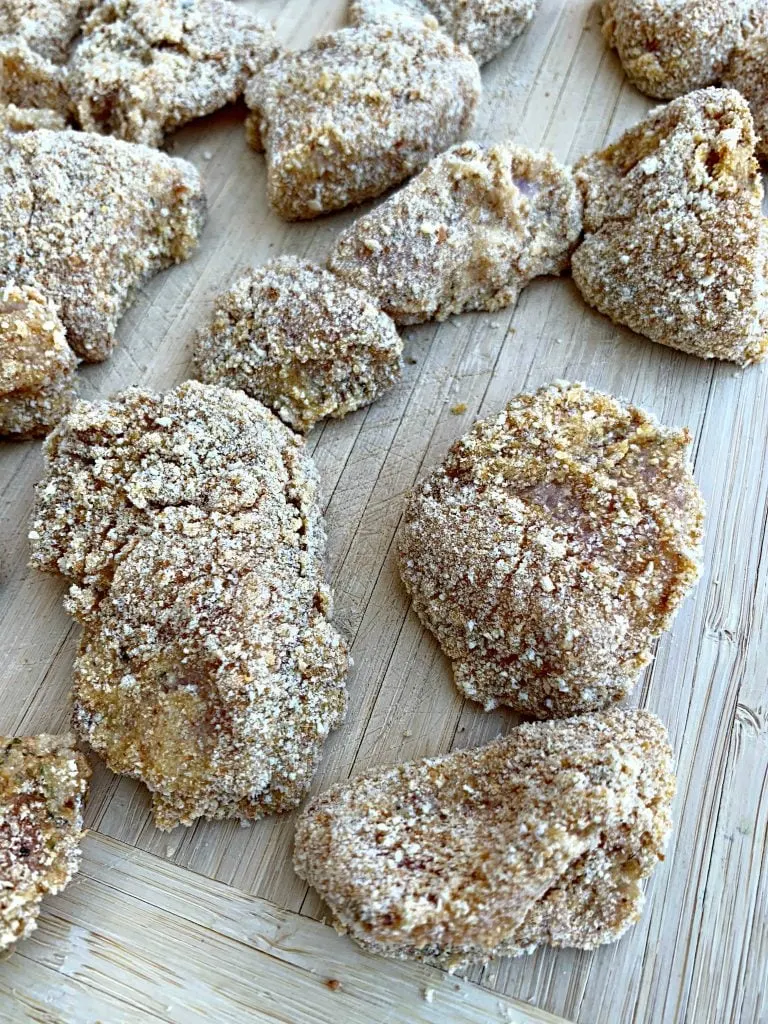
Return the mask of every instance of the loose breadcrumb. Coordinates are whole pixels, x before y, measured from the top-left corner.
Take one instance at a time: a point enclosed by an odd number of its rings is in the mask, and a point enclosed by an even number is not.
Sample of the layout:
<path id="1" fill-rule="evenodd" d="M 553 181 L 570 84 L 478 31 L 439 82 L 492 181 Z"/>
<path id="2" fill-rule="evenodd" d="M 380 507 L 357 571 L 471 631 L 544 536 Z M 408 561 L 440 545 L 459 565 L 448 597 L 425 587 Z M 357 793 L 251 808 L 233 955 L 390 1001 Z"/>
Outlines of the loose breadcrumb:
<path id="1" fill-rule="evenodd" d="M 205 201 L 199 174 L 189 162 L 172 158 L 151 149 L 85 133 L 42 130 L 0 134 L 0 261 L 4 274 L 20 283 L 38 285 L 58 307 L 71 348 L 86 361 L 103 360 L 114 347 L 116 325 L 138 286 L 163 267 L 186 259 L 196 247 L 204 219 Z"/>
<path id="2" fill-rule="evenodd" d="M 603 33 L 608 45 L 616 49 L 628 77 L 641 91 L 658 98 L 673 98 L 695 89 L 716 84 L 725 67 L 732 49 L 741 41 L 745 19 L 757 5 L 756 0 L 677 0 L 603 0 Z"/>
<path id="3" fill-rule="evenodd" d="M 473 58 L 436 29 L 410 21 L 343 29 L 315 40 L 308 50 L 282 56 L 253 79 L 245 98 L 252 111 L 246 126 L 251 145 L 267 150 L 268 199 L 277 213 L 289 220 L 306 219 L 374 197 L 422 168 L 434 156 L 463 136 L 472 124 L 481 89 L 479 70 Z"/>
<path id="4" fill-rule="evenodd" d="M 21 437 L 45 435 L 70 408 L 75 397 L 74 373 L 77 361 L 67 343 L 64 329 L 54 305 L 34 288 L 6 284 L 0 288 L 0 435 Z"/>
<path id="5" fill-rule="evenodd" d="M 475 309 L 492 310 L 515 304 L 521 290 L 536 276 L 562 272 L 581 231 L 581 199 L 569 169 L 558 163 L 550 153 L 537 153 L 506 143 L 487 149 L 473 142 L 458 144 L 433 160 L 422 173 L 395 195 L 341 233 L 328 259 L 331 270 L 370 293 L 398 324 L 412 324 Z"/>
<path id="6" fill-rule="evenodd" d="M 332 910 L 336 925 L 372 953 L 399 958 L 416 958 L 452 968 L 532 951 L 538 945 L 590 949 L 619 938 L 640 916 L 645 896 L 640 885 L 661 859 L 671 826 L 670 807 L 675 788 L 671 750 L 664 725 L 648 711 L 615 711 L 562 721 L 523 725 L 489 746 L 396 766 L 374 769 L 315 798 L 304 811 L 297 825 L 294 862 L 297 873 L 313 885 Z"/>
<path id="7" fill-rule="evenodd" d="M 72 737 L 41 734 L 33 737 L 0 737 L 0 950 L 27 936 L 35 929 L 41 901 L 46 894 L 59 892 L 67 885 L 79 867 L 79 844 L 83 831 L 83 807 L 90 771 L 85 758 L 74 750 Z"/>
<path id="8" fill-rule="evenodd" d="M 0 5 L 0 36 L 11 36 L 26 43 L 33 50 L 51 62 L 62 64 L 66 62 L 72 41 L 79 31 L 83 18 L 98 0 L 1 0 Z"/>
<path id="9" fill-rule="evenodd" d="M 415 18 L 434 17 L 441 27 L 456 43 L 465 45 L 480 64 L 486 63 L 504 49 L 525 29 L 535 13 L 539 0 L 350 0 L 348 11 L 350 23 L 354 25 L 405 17 Z"/>
<path id="10" fill-rule="evenodd" d="M 396 383 L 401 374 L 402 342 L 392 321 L 374 305 L 369 296 L 308 261 L 285 255 L 245 274 L 217 300 L 210 325 L 197 335 L 195 359 L 202 380 L 241 389 L 266 405 L 294 429 L 304 432 L 325 416 L 340 417 L 371 402 Z"/>
<path id="11" fill-rule="evenodd" d="M 668 430 L 647 413 L 578 384 L 560 382 L 514 399 L 500 414 L 478 423 L 452 447 L 445 461 L 411 494 L 399 540 L 401 576 L 417 613 L 452 660 L 456 684 L 465 695 L 482 702 L 488 710 L 503 703 L 540 719 L 600 709 L 626 697 L 651 655 L 651 643 L 669 625 L 675 611 L 700 574 L 704 504 L 688 463 L 689 432 Z"/>
<path id="12" fill-rule="evenodd" d="M 46 441 L 47 471 L 38 488 L 31 539 L 33 566 L 63 574 L 72 584 L 67 606 L 83 628 L 73 679 L 74 727 L 115 772 L 140 778 L 152 792 L 155 823 L 166 830 L 202 816 L 253 818 L 294 808 L 307 790 L 326 735 L 343 719 L 346 703 L 344 679 L 349 662 L 344 642 L 329 622 L 331 603 L 323 567 L 325 536 L 318 502 L 316 473 L 301 441 L 261 405 L 242 393 L 189 381 L 163 396 L 133 388 L 104 403 L 79 402 Z"/>
<path id="13" fill-rule="evenodd" d="M 241 96 L 250 77 L 278 54 L 273 30 L 227 0 L 104 0 L 86 21 L 81 39 L 70 62 L 68 85 L 78 120 L 84 129 L 110 134 L 126 140 L 158 146 L 162 142 L 164 134 L 193 119 L 211 113 Z"/>
<path id="14" fill-rule="evenodd" d="M 745 100 L 734 90 L 706 89 L 692 93 L 659 108 L 606 149 L 583 159 L 576 167 L 576 178 L 584 196 L 585 239 L 572 258 L 573 279 L 588 302 L 607 316 L 658 342 L 704 358 L 721 358 L 745 364 L 764 358 L 768 344 L 768 317 L 766 289 L 767 222 L 762 213 L 763 186 L 754 152 L 755 138 L 751 114 Z"/>

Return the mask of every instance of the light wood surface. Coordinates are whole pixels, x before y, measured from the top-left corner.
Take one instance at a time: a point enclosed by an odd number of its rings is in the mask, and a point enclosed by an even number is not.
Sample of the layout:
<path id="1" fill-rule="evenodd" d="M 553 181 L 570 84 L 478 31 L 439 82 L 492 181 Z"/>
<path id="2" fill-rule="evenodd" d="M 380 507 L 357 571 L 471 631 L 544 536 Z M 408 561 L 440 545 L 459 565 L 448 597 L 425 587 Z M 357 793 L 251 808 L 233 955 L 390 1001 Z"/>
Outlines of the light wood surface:
<path id="1" fill-rule="evenodd" d="M 509 728 L 515 717 L 503 712 L 488 714 L 457 696 L 446 660 L 410 610 L 394 567 L 393 539 L 409 489 L 476 417 L 499 409 L 512 394 L 562 377 L 582 380 L 648 407 L 669 425 L 689 425 L 695 435 L 695 472 L 708 504 L 705 574 L 633 695 L 667 722 L 678 759 L 679 789 L 669 855 L 649 884 L 646 914 L 621 942 L 593 953 L 545 950 L 470 974 L 478 988 L 428 971 L 371 959 L 317 923 L 324 909 L 291 872 L 292 816 L 252 824 L 202 823 L 164 835 L 151 826 L 144 788 L 97 767 L 87 816 L 91 829 L 82 877 L 68 892 L 47 902 L 40 932 L 0 965 L 0 1019 L 18 1020 L 227 1019 L 340 1022 L 525 1020 L 509 996 L 579 1024 L 766 1024 L 768 1020 L 768 700 L 765 687 L 768 646 L 768 375 L 764 366 L 744 371 L 683 356 L 623 331 L 584 306 L 569 279 L 536 281 L 514 310 L 407 330 L 405 379 L 379 403 L 340 422 L 321 424 L 309 438 L 323 480 L 337 623 L 353 645 L 349 720 L 329 740 L 315 790 L 372 765 L 478 744 Z M 119 348 L 109 363 L 80 374 L 88 398 L 137 382 L 163 390 L 190 375 L 190 335 L 208 314 L 213 296 L 242 268 L 285 250 L 321 259 L 354 210 L 302 226 L 281 223 L 266 208 L 263 158 L 245 147 L 242 110 L 236 108 L 177 133 L 170 148 L 196 162 L 206 177 L 211 213 L 201 249 L 190 262 L 158 277 L 143 291 L 121 325 Z M 630 86 L 600 36 L 598 13 L 589 0 L 543 0 L 531 28 L 483 72 L 485 92 L 474 136 L 482 142 L 510 138 L 570 161 L 614 138 L 652 106 Z M 26 531 L 33 486 L 41 471 L 39 444 L 1 445 L 0 622 L 5 664 L 0 684 L 0 733 L 28 733 L 67 727 L 69 682 L 78 631 L 61 608 L 62 585 L 27 569 Z M 252 3 L 275 17 L 282 41 L 297 46 L 342 21 L 343 0 Z M 318 983 L 331 966 L 355 982 L 334 993 Z M 420 997 L 419 986 L 435 987 L 434 1005 Z M 282 927 L 294 929 L 290 944 L 279 939 Z"/>

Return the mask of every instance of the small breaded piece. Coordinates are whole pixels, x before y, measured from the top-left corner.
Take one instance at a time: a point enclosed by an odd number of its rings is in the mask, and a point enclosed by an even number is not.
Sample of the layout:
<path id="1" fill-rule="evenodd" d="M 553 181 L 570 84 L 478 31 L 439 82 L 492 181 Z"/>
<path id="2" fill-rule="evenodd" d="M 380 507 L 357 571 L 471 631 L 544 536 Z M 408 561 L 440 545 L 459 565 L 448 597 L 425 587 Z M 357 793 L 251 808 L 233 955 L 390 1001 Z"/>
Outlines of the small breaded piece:
<path id="1" fill-rule="evenodd" d="M 346 280 L 368 292 L 397 323 L 411 324 L 429 320 L 443 320 L 454 314 L 475 309 L 495 310 L 515 304 L 522 289 L 537 275 L 558 274 L 567 266 L 570 254 L 581 233 L 581 199 L 572 174 L 549 153 L 535 153 L 507 142 L 488 149 L 469 141 L 455 146 L 433 160 L 424 171 L 395 195 L 343 231 L 330 254 L 328 266 Z"/>
<path id="2" fill-rule="evenodd" d="M 297 873 L 318 891 L 333 913 L 334 923 L 370 952 L 390 957 L 423 960 L 452 969 L 531 952 L 538 945 L 590 949 L 618 939 L 640 916 L 645 898 L 640 884 L 662 859 L 671 826 L 671 803 L 675 789 L 672 754 L 666 730 L 657 717 L 643 710 L 615 710 L 562 721 L 522 725 L 489 745 L 401 765 L 373 769 L 314 798 L 301 815 L 296 830 L 294 864 Z"/>
<path id="3" fill-rule="evenodd" d="M 539 0 L 350 0 L 348 10 L 349 23 L 355 25 L 406 17 L 415 18 L 434 17 L 443 31 L 461 45 L 465 45 L 480 64 L 486 63 L 508 46 L 525 29 L 535 13 Z"/>
<path id="4" fill-rule="evenodd" d="M 260 404 L 240 392 L 189 381 L 163 396 L 133 388 L 104 403 L 79 402 L 46 441 L 47 471 L 38 488 L 31 539 L 33 566 L 63 574 L 72 583 L 67 607 L 84 628 L 73 674 L 74 727 L 114 771 L 141 779 L 151 791 L 155 824 L 166 829 L 205 818 L 253 818 L 294 808 L 308 788 L 326 736 L 344 718 L 348 649 L 330 622 L 331 600 L 324 572 L 325 536 L 317 495 L 317 476 L 301 440 Z"/>
<path id="5" fill-rule="evenodd" d="M 53 63 L 62 64 L 66 62 L 71 44 L 80 29 L 83 18 L 99 0 L 0 0 L 0 36 L 11 36 L 28 44 L 31 49 Z"/>
<path id="6" fill-rule="evenodd" d="M 247 121 L 247 135 L 253 147 L 266 149 L 269 202 L 277 213 L 288 220 L 307 219 L 375 197 L 425 166 L 432 157 L 464 136 L 471 126 L 481 91 L 479 68 L 473 58 L 436 28 L 414 22 L 393 22 L 343 29 L 316 39 L 308 50 L 281 56 L 252 80 L 245 95 L 252 112 Z"/>
<path id="7" fill-rule="evenodd" d="M 71 407 L 76 395 L 74 376 L 77 360 L 67 343 L 64 328 L 54 305 L 35 289 L 7 283 L 0 288 L 0 435 L 20 438 L 45 435 Z"/>
<path id="8" fill-rule="evenodd" d="M 768 310 L 766 290 L 767 222 L 762 213 L 763 187 L 755 154 L 755 135 L 750 111 L 744 98 L 733 90 L 707 89 L 692 93 L 654 111 L 607 149 L 584 158 L 575 168 L 575 177 L 584 197 L 585 238 L 572 257 L 572 276 L 587 302 L 606 315 L 654 341 L 703 358 L 721 358 L 745 365 L 765 357 L 768 341 Z"/>
<path id="9" fill-rule="evenodd" d="M 757 135 L 756 151 L 761 160 L 768 161 L 768 5 L 758 5 L 745 25 L 743 41 L 732 50 L 728 64 L 722 75 L 723 86 L 734 88 L 743 94 L 750 106 Z"/>
<path id="10" fill-rule="evenodd" d="M 198 333 L 194 358 L 202 381 L 238 388 L 262 402 L 293 428 L 304 433 L 325 416 L 341 417 L 371 402 L 397 382 L 402 372 L 402 342 L 391 319 L 379 310 L 367 294 L 346 284 L 336 276 L 310 262 L 286 255 L 246 272 L 216 302 L 210 325 Z"/>
<path id="11" fill-rule="evenodd" d="M 502 703 L 537 718 L 561 717 L 601 709 L 625 698 L 650 659 L 652 642 L 669 626 L 678 607 L 701 573 L 704 502 L 690 470 L 690 432 L 665 428 L 646 412 L 578 384 L 558 383 L 512 400 L 504 411 L 477 424 L 452 446 L 445 461 L 412 491 L 399 536 L 399 571 L 418 615 L 452 661 L 455 681 L 462 693 L 492 709 Z"/>
<path id="12" fill-rule="evenodd" d="M 106 359 L 115 344 L 115 329 L 135 290 L 159 270 L 189 257 L 196 247 L 205 217 L 205 199 L 198 171 L 185 160 L 171 158 L 152 149 L 86 133 L 42 130 L 0 134 L 0 263 L 6 276 L 22 284 L 39 285 L 57 306 L 72 350 L 86 361 Z"/>
<path id="13" fill-rule="evenodd" d="M 192 120 L 213 112 L 241 97 L 248 80 L 278 54 L 273 30 L 228 0 L 106 0 L 97 7 L 85 23 L 82 36 L 69 63 L 68 85 L 76 115 L 83 129 L 110 134 L 125 140 L 156 146 L 161 145 L 164 134 Z"/>
<path id="14" fill-rule="evenodd" d="M 695 89 L 716 84 L 728 61 L 732 49 L 741 42 L 744 20 L 757 5 L 757 0 L 621 0 L 602 0 L 603 34 L 609 46 L 616 49 L 629 79 L 643 92 L 654 97 L 666 99 L 676 97 Z"/>
<path id="15" fill-rule="evenodd" d="M 0 951 L 35 931 L 41 901 L 46 894 L 59 892 L 68 884 L 78 869 L 80 858 L 79 843 L 83 833 L 83 806 L 91 772 L 86 759 L 73 749 L 73 737 L 42 734 L 30 737 L 0 737 Z"/>
<path id="16" fill-rule="evenodd" d="M 20 108 L 28 108 L 56 114 L 65 121 L 69 111 L 69 100 L 66 84 L 66 70 L 33 51 L 26 42 L 16 37 L 0 38 L 0 116 L 8 105 L 12 104 Z"/>

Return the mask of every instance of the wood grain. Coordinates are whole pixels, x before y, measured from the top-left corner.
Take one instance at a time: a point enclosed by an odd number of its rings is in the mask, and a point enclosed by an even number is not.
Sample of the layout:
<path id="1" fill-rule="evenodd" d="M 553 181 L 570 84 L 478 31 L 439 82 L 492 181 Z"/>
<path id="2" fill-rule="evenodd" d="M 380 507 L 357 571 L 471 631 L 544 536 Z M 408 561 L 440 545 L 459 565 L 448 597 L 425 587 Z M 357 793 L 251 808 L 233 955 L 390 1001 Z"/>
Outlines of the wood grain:
<path id="1" fill-rule="evenodd" d="M 393 565 L 393 541 L 409 488 L 477 417 L 498 409 L 515 393 L 562 377 L 584 381 L 644 405 L 670 425 L 689 425 L 695 436 L 695 472 L 708 504 L 705 576 L 659 647 L 633 698 L 661 715 L 670 730 L 679 765 L 676 826 L 666 862 L 650 882 L 646 915 L 619 944 L 591 953 L 544 950 L 524 959 L 498 962 L 471 976 L 478 984 L 581 1024 L 766 1024 L 768 1020 L 768 703 L 765 678 L 768 643 L 768 374 L 759 367 L 740 372 L 666 350 L 617 327 L 585 307 L 569 279 L 536 281 L 513 311 L 469 316 L 408 330 L 403 382 L 375 406 L 316 428 L 309 440 L 323 480 L 337 623 L 351 642 L 354 659 L 349 720 L 330 738 L 314 790 L 373 765 L 480 743 L 514 723 L 510 713 L 486 714 L 457 695 L 446 660 L 410 610 Z M 242 268 L 283 250 L 322 259 L 336 233 L 360 212 L 350 211 L 309 224 L 285 225 L 266 209 L 264 163 L 244 145 L 241 109 L 233 109 L 177 133 L 170 148 L 199 165 L 207 181 L 211 214 L 200 252 L 186 264 L 159 276 L 144 289 L 120 326 L 120 347 L 109 363 L 81 373 L 84 395 L 103 395 L 132 382 L 165 389 L 190 375 L 190 336 L 209 311 L 213 296 Z M 483 71 L 485 93 L 474 136 L 482 142 L 511 138 L 570 161 L 614 138 L 652 106 L 629 85 L 600 35 L 598 14 L 590 0 L 543 0 L 531 28 Z M 41 471 L 39 444 L 1 445 L 0 620 L 6 664 L 0 687 L 0 731 L 8 733 L 60 728 L 68 721 L 68 692 L 77 631 L 60 607 L 62 585 L 27 570 L 26 530 L 33 486 Z M 98 768 L 88 812 L 90 826 L 103 836 L 168 861 L 167 871 L 194 871 L 195 885 L 259 897 L 285 912 L 322 919 L 323 908 L 294 876 L 290 864 L 292 815 L 240 828 L 237 823 L 202 823 L 164 835 L 151 827 L 144 788 Z M 270 10 L 283 41 L 297 46 L 342 21 L 344 1 L 289 0 L 249 6 Z M 63 983 L 55 951 L 65 927 L 46 915 L 39 958 L 22 946 L 25 982 L 38 994 Z M 365 958 L 368 983 L 385 1000 L 398 985 L 391 965 Z M 400 1020 L 368 1006 L 368 1021 Z M 144 965 L 142 979 L 155 987 L 162 976 Z M 13 958 L 0 966 L 0 984 L 5 983 Z M 466 1020 L 456 1008 L 440 1020 Z M 94 868 L 93 892 L 105 880 Z"/>

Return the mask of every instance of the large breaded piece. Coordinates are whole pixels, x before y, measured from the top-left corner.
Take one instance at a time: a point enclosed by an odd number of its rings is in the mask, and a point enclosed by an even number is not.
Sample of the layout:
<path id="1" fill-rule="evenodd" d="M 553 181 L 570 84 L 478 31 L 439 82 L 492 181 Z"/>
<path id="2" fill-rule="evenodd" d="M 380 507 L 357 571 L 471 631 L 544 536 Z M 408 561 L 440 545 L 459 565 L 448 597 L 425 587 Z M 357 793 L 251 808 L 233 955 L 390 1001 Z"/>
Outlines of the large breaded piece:
<path id="1" fill-rule="evenodd" d="M 583 193 L 585 238 L 572 257 L 572 276 L 587 302 L 603 313 L 652 340 L 703 358 L 719 358 L 745 364 L 764 358 L 768 341 L 768 313 L 766 307 L 766 220 L 762 213 L 763 187 L 755 154 L 755 133 L 747 102 L 734 90 L 703 89 L 657 109 L 606 149 L 585 158 L 576 166 L 576 180 Z"/>
<path id="2" fill-rule="evenodd" d="M 59 892 L 67 885 L 79 867 L 79 842 L 83 833 L 83 809 L 90 769 L 84 757 L 73 749 L 72 736 L 41 735 L 28 737 L 0 737 L 0 950 L 27 936 L 35 929 L 41 901 L 46 894 Z"/>
<path id="3" fill-rule="evenodd" d="M 46 441 L 47 471 L 38 488 L 31 539 L 33 566 L 62 574 L 72 584 L 67 606 L 83 627 L 73 678 L 74 727 L 115 772 L 140 778 L 151 791 L 155 823 L 162 829 L 191 823 L 197 818 L 254 817 L 292 809 L 307 790 L 326 735 L 344 718 L 348 659 L 344 642 L 330 623 L 331 598 L 324 574 L 325 535 L 318 502 L 316 473 L 301 441 L 265 408 L 242 393 L 189 381 L 163 396 L 133 388 L 99 404 L 79 402 Z"/>
<path id="4" fill-rule="evenodd" d="M 62 64 L 66 62 L 72 41 L 79 31 L 83 18 L 98 0 L 0 0 L 0 37 L 8 36 L 24 42 L 34 51 L 53 63 Z"/>
<path id="5" fill-rule="evenodd" d="M 409 324 L 441 319 L 468 310 L 494 310 L 515 304 L 522 289 L 537 275 L 561 273 L 581 233 L 581 199 L 571 172 L 548 153 L 538 153 L 507 143 L 488 148 L 469 141 L 455 146 L 431 161 L 424 171 L 392 197 L 341 233 L 329 256 L 328 266 L 344 279 L 371 294 L 396 323 Z"/>
<path id="6" fill-rule="evenodd" d="M 538 718 L 560 717 L 607 707 L 627 696 L 650 657 L 652 642 L 668 627 L 678 606 L 700 575 L 704 504 L 691 472 L 689 431 L 667 429 L 646 412 L 578 384 L 558 383 L 513 399 L 501 413 L 479 422 L 451 448 L 445 461 L 412 491 L 399 537 L 401 576 L 417 613 L 452 661 L 455 681 L 461 692 L 491 709 L 502 703 Z"/>
<path id="7" fill-rule="evenodd" d="M 0 288 L 0 435 L 21 438 L 45 435 L 71 407 L 76 395 L 74 376 L 77 360 L 67 343 L 64 329 L 54 305 L 35 289 L 7 283 Z"/>
<path id="8" fill-rule="evenodd" d="M 539 0 L 350 0 L 348 11 L 349 22 L 354 25 L 405 17 L 415 18 L 434 17 L 443 31 L 458 43 L 466 45 L 479 64 L 484 64 L 504 49 L 525 29 L 535 13 Z"/>
<path id="9" fill-rule="evenodd" d="M 472 125 L 481 90 L 479 69 L 473 58 L 436 28 L 414 22 L 395 22 L 348 28 L 317 38 L 307 50 L 281 56 L 252 80 L 245 97 L 252 112 L 246 125 L 251 144 L 266 151 L 269 202 L 279 215 L 289 220 L 306 219 L 375 197 L 425 166 L 431 158 L 464 136 Z"/>
<path id="10" fill-rule="evenodd" d="M 370 952 L 392 957 L 425 960 L 452 968 L 532 951 L 538 945 L 590 949 L 619 938 L 640 916 L 644 899 L 640 884 L 662 858 L 671 825 L 670 809 L 675 787 L 671 750 L 665 728 L 655 716 L 642 710 L 618 710 L 560 721 L 522 725 L 495 743 L 413 763 L 373 769 L 314 798 L 298 820 L 294 860 L 296 872 L 313 886 L 330 907 L 337 925 Z"/>
<path id="11" fill-rule="evenodd" d="M 625 0 L 603 0 L 603 33 L 609 46 L 617 50 L 623 66 L 630 80 L 642 91 L 653 97 L 669 99 L 699 88 L 716 84 L 726 66 L 732 49 L 741 41 L 745 19 L 758 4 L 755 0 Z"/>
<path id="12" fill-rule="evenodd" d="M 137 288 L 159 270 L 189 257 L 196 247 L 205 217 L 205 199 L 199 174 L 188 161 L 168 157 L 152 149 L 86 133 L 42 130 L 0 134 L 0 261 L 4 274 L 22 284 L 38 285 L 57 306 L 73 351 L 87 361 L 98 361 L 108 356 L 114 345 L 117 324 Z"/>
<path id="13" fill-rule="evenodd" d="M 325 416 L 341 417 L 375 400 L 400 379 L 402 342 L 393 323 L 365 293 L 310 262 L 286 255 L 246 272 L 216 302 L 210 324 L 196 335 L 195 360 L 202 381 L 241 389 L 264 404 L 294 429 L 304 432 Z"/>
<path id="14" fill-rule="evenodd" d="M 164 134 L 196 118 L 211 113 L 241 96 L 249 79 L 278 54 L 273 30 L 227 0 L 107 0 L 98 6 L 84 24 L 83 37 L 75 49 L 69 66 L 68 85 L 76 115 L 83 128 L 131 141 L 156 146 L 162 143 Z"/>

